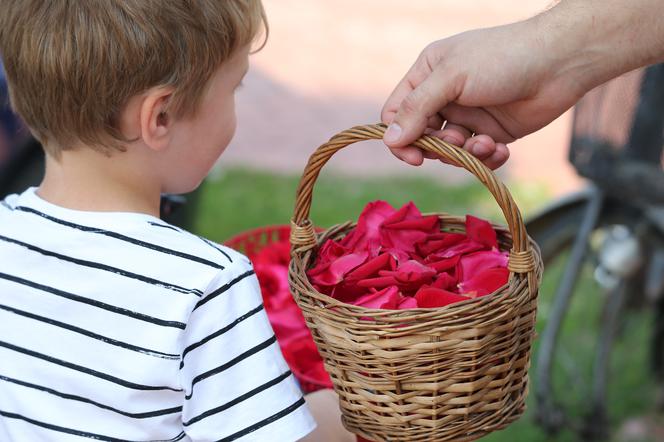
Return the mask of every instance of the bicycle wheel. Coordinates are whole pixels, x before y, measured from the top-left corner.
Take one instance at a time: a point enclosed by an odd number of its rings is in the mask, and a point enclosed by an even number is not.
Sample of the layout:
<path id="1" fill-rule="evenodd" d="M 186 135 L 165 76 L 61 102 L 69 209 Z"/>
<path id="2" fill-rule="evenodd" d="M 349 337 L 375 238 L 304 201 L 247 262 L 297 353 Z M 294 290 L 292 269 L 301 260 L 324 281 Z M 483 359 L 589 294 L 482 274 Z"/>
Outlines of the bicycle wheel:
<path id="1" fill-rule="evenodd" d="M 529 233 L 540 244 L 544 261 L 547 265 L 548 284 L 545 277 L 539 316 L 540 337 L 533 371 L 537 406 L 536 413 L 538 421 L 549 433 L 554 434 L 565 428 L 573 430 L 587 440 L 606 440 L 610 431 L 609 416 L 624 416 L 636 402 L 647 396 L 652 384 L 616 377 L 616 373 L 629 372 L 632 377 L 648 378 L 647 364 L 642 364 L 641 377 L 634 369 L 626 370 L 620 358 L 611 358 L 612 349 L 619 355 L 624 346 L 637 348 L 630 352 L 630 357 L 646 361 L 649 352 L 644 344 L 644 337 L 648 332 L 647 322 L 641 321 L 629 307 L 642 303 L 637 294 L 642 292 L 643 275 L 638 268 L 608 284 L 606 278 L 601 285 L 595 278 L 602 256 L 602 247 L 612 241 L 610 234 L 619 226 L 644 237 L 639 241 L 661 234 L 654 229 L 643 229 L 644 222 L 640 209 L 605 197 L 599 189 L 591 189 L 568 198 L 531 219 L 527 226 Z M 621 402 L 607 400 L 625 388 L 635 389 L 639 393 Z M 641 251 L 645 257 L 649 252 L 646 245 Z M 646 263 L 642 260 L 639 266 L 644 267 Z"/>

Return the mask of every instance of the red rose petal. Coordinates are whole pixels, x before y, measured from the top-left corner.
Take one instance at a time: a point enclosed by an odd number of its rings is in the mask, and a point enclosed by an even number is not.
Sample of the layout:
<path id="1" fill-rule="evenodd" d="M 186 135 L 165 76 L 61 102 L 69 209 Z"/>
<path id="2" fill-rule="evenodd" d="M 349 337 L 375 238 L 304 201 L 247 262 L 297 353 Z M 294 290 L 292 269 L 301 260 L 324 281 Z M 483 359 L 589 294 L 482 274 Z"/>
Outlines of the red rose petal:
<path id="1" fill-rule="evenodd" d="M 353 304 L 359 306 L 375 309 L 397 309 L 399 302 L 399 296 L 398 289 L 393 286 L 384 289 L 378 292 L 365 295 L 357 299 Z"/>
<path id="2" fill-rule="evenodd" d="M 426 257 L 434 253 L 450 247 L 459 243 L 467 238 L 466 235 L 457 233 L 449 233 L 442 232 L 430 235 L 423 241 L 416 245 L 416 249 L 421 256 Z"/>
<path id="3" fill-rule="evenodd" d="M 459 262 L 460 254 L 455 256 L 441 259 L 434 262 L 428 262 L 426 265 L 434 269 L 437 273 L 444 272 L 450 270 L 454 270 Z"/>
<path id="4" fill-rule="evenodd" d="M 332 240 L 327 240 L 320 248 L 315 264 L 307 273 L 311 276 L 321 273 L 328 268 L 331 263 L 342 256 L 351 252 L 351 250 L 343 246 Z"/>
<path id="5" fill-rule="evenodd" d="M 410 201 L 402 206 L 400 209 L 392 213 L 389 217 L 384 220 L 383 225 L 387 226 L 401 221 L 421 218 L 421 213 L 412 201 Z"/>
<path id="6" fill-rule="evenodd" d="M 356 285 L 359 287 L 363 287 L 367 288 L 372 287 L 377 288 L 381 288 L 393 285 L 399 284 L 395 277 L 391 276 L 380 276 L 382 277 L 369 278 L 357 281 Z"/>
<path id="7" fill-rule="evenodd" d="M 420 288 L 415 296 L 418 306 L 422 308 L 429 308 L 442 307 L 451 304 L 471 299 L 465 296 L 450 292 L 446 290 L 427 286 Z"/>
<path id="8" fill-rule="evenodd" d="M 457 279 L 447 273 L 443 272 L 443 273 L 438 274 L 435 280 L 431 285 L 431 287 L 443 289 L 447 290 L 455 288 L 457 284 Z"/>
<path id="9" fill-rule="evenodd" d="M 358 223 L 354 230 L 341 240 L 342 245 L 353 250 L 366 250 L 369 244 L 373 250 L 379 245 L 380 234 L 379 229 L 383 222 L 395 213 L 395 209 L 388 203 L 384 201 L 378 200 L 367 204 L 358 219 Z"/>
<path id="10" fill-rule="evenodd" d="M 384 221 L 380 230 L 381 238 L 381 244 L 387 248 L 391 248 L 406 252 L 415 252 L 415 244 L 426 239 L 427 235 L 433 233 L 439 229 L 439 222 L 438 217 L 432 216 L 422 217 L 420 212 L 412 202 L 406 204 Z"/>
<path id="11" fill-rule="evenodd" d="M 385 223 L 383 227 L 391 229 L 397 229 L 401 230 L 410 229 L 425 231 L 439 231 L 440 220 L 438 216 L 430 215 L 431 216 L 422 217 L 414 219 L 409 219 L 401 221 L 395 222 L 389 224 Z"/>
<path id="12" fill-rule="evenodd" d="M 481 244 L 482 244 L 488 248 L 498 248 L 496 232 L 488 221 L 470 215 L 466 215 L 466 232 L 468 237 L 472 240 Z"/>
<path id="13" fill-rule="evenodd" d="M 346 280 L 357 280 L 366 278 L 370 276 L 377 275 L 379 270 L 393 269 L 396 265 L 394 258 L 389 254 L 385 253 L 377 256 L 369 260 L 346 275 Z"/>
<path id="14" fill-rule="evenodd" d="M 458 277 L 461 282 L 474 278 L 479 273 L 487 269 L 499 267 L 507 267 L 508 261 L 508 253 L 492 250 L 490 251 L 481 251 L 465 255 L 460 258 L 459 265 L 459 270 Z"/>
<path id="15" fill-rule="evenodd" d="M 403 296 L 399 301 L 398 306 L 397 304 L 397 309 L 401 310 L 406 309 L 411 309 L 418 308 L 417 300 L 413 297 L 409 296 Z"/>
<path id="16" fill-rule="evenodd" d="M 312 283 L 324 286 L 330 286 L 335 285 L 341 282 L 346 274 L 360 265 L 365 262 L 368 256 L 368 252 L 357 252 L 342 256 L 331 263 L 327 268 L 322 271 L 315 273 L 312 271 L 309 272 L 309 276 Z"/>
<path id="17" fill-rule="evenodd" d="M 414 260 L 409 260 L 399 265 L 395 271 L 387 271 L 383 270 L 379 271 L 379 275 L 384 276 L 392 276 L 400 283 L 426 283 L 431 280 L 436 273 L 436 270 L 428 266 L 422 264 Z"/>
<path id="18" fill-rule="evenodd" d="M 430 254 L 430 259 L 437 259 L 450 258 L 455 256 L 473 252 L 482 250 L 487 248 L 484 244 L 480 243 L 468 238 L 457 244 L 449 248 L 441 250 L 431 255 Z"/>
<path id="19" fill-rule="evenodd" d="M 507 283 L 509 276 L 509 270 L 505 268 L 493 268 L 481 271 L 473 278 L 464 282 L 459 284 L 459 291 L 463 293 L 466 292 L 476 292 L 476 296 L 483 296 L 492 293 Z"/>

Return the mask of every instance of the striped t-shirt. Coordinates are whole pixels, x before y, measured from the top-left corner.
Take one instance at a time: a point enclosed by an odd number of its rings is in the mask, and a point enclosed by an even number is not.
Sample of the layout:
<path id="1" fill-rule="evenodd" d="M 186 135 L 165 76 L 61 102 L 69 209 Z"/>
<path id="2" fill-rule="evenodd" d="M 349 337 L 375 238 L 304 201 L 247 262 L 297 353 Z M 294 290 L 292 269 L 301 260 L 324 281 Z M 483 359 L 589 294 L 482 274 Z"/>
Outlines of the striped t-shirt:
<path id="1" fill-rule="evenodd" d="M 296 441 L 315 427 L 300 391 L 281 354 L 263 307 L 257 281 L 248 258 L 226 247 L 219 246 L 148 215 L 133 213 L 107 213 L 76 211 L 49 204 L 31 189 L 0 201 L 0 442 L 73 441 Z"/>

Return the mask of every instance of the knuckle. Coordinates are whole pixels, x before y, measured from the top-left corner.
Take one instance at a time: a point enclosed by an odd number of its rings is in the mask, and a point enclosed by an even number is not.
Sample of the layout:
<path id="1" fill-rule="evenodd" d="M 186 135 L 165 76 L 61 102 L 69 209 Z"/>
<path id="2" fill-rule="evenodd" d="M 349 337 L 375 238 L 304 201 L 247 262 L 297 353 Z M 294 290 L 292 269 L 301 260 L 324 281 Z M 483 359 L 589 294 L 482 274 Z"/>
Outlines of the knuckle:
<path id="1" fill-rule="evenodd" d="M 417 96 L 414 90 L 414 92 L 405 97 L 401 104 L 400 109 L 402 114 L 415 114 L 419 113 L 421 107 L 420 105 L 420 101 Z"/>

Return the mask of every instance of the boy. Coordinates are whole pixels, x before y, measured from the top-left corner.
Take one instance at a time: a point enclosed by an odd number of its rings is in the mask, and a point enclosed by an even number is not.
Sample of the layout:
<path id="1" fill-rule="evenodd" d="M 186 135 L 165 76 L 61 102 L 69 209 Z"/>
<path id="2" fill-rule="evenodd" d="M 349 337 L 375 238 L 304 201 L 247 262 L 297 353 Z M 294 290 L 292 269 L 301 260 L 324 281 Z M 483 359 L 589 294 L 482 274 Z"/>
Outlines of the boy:
<path id="1" fill-rule="evenodd" d="M 39 188 L 6 198 L 0 205 L 0 441 L 70 441 L 88 439 L 111 441 L 232 441 L 297 441 L 316 426 L 279 349 L 262 305 L 259 286 L 246 257 L 158 220 L 160 193 L 186 193 L 196 188 L 230 141 L 235 129 L 234 93 L 247 69 L 249 50 L 265 21 L 261 0 L 24 0 L 0 6 L 0 42 L 13 106 L 46 149 L 46 175 Z"/>

